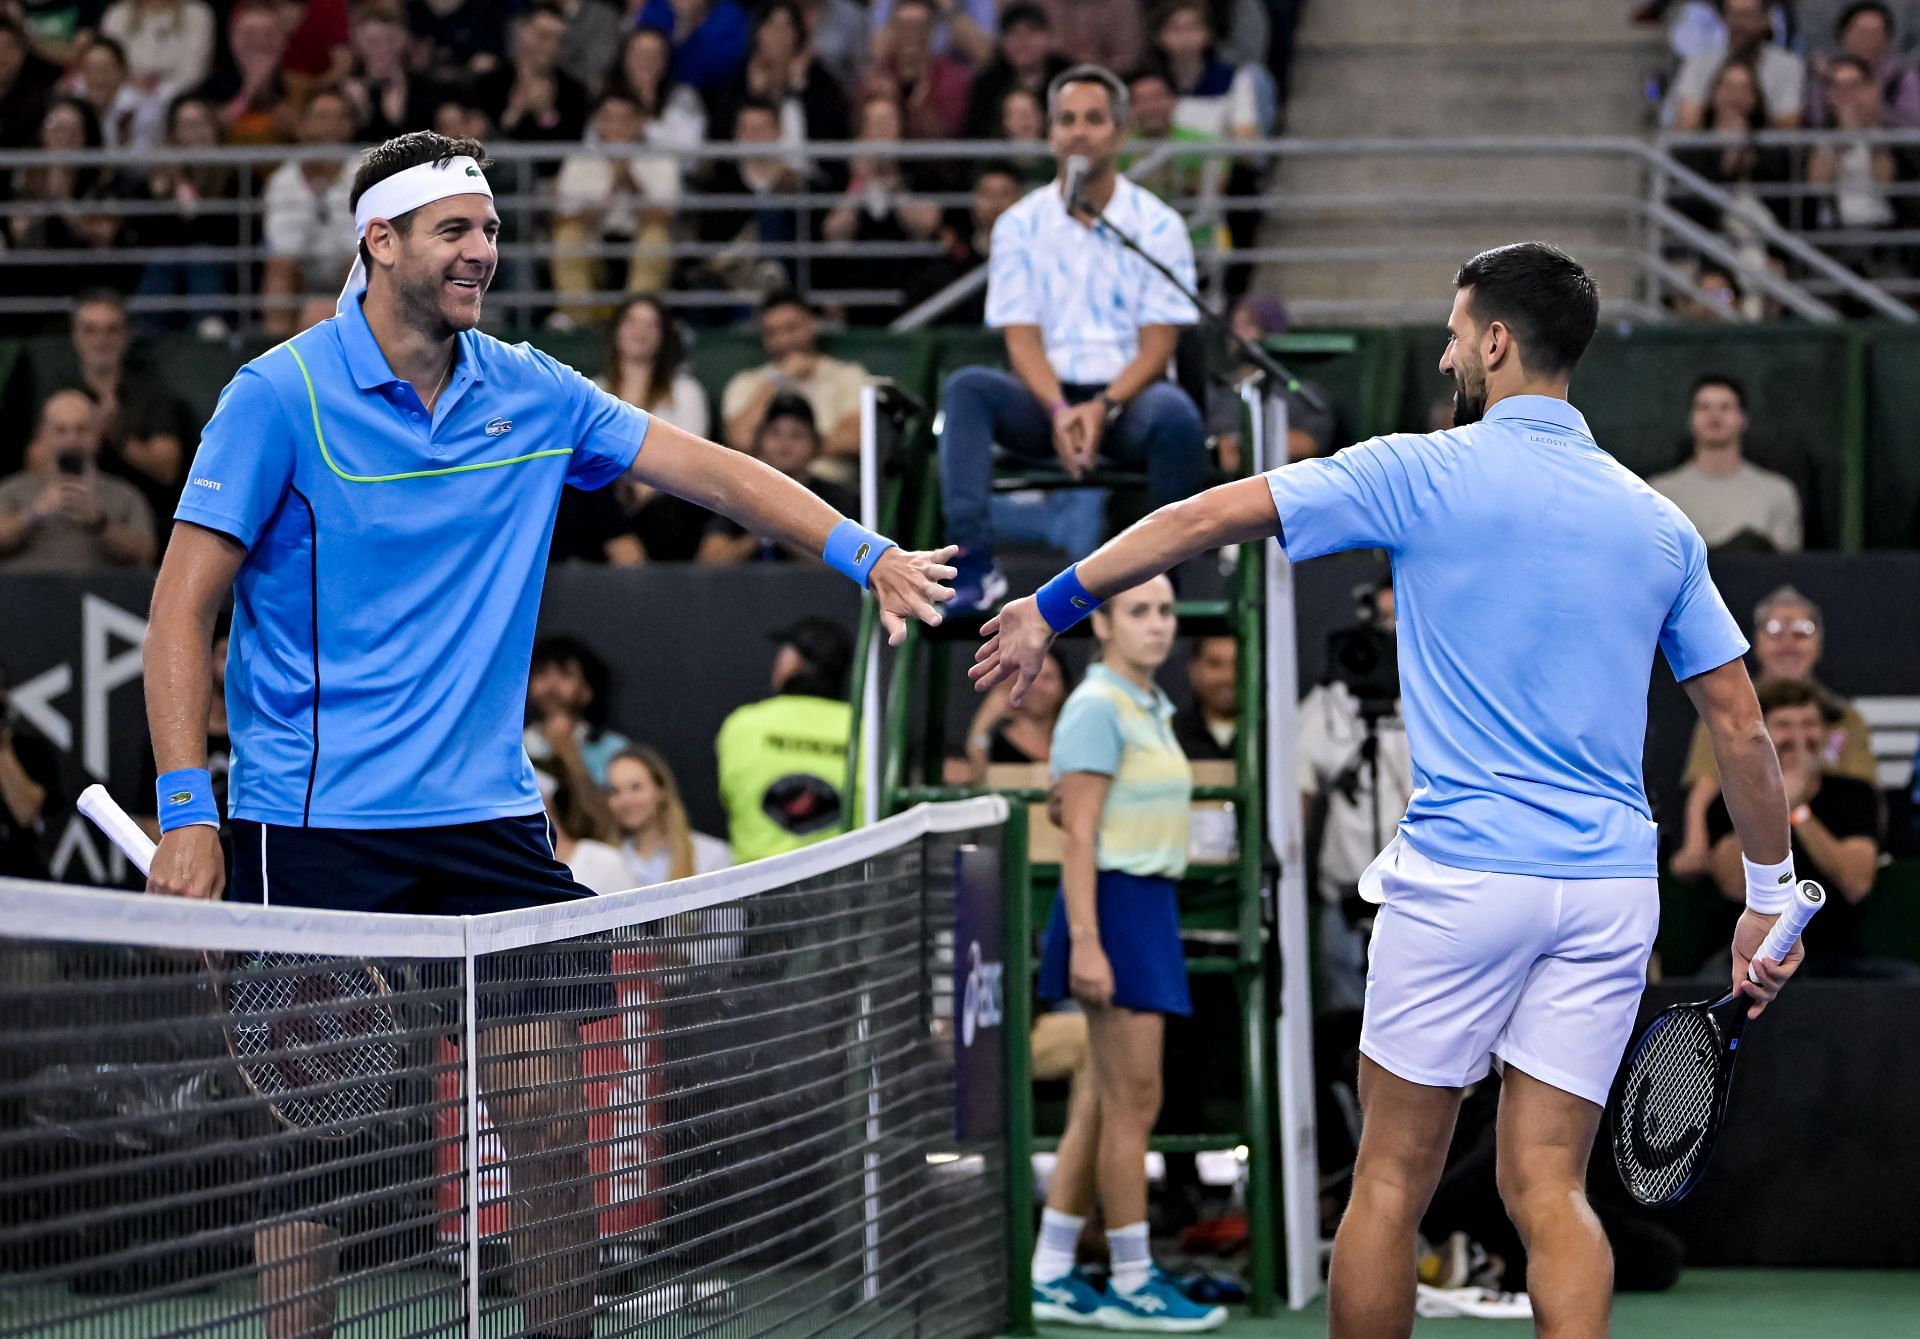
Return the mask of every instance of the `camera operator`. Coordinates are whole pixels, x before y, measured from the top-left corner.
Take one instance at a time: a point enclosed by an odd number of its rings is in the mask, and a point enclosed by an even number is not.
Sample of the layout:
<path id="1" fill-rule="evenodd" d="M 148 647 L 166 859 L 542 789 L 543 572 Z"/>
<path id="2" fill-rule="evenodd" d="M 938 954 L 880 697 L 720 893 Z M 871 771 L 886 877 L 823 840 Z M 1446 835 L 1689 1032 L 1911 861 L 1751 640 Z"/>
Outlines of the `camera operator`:
<path id="1" fill-rule="evenodd" d="M 1373 908 L 1359 898 L 1357 887 L 1362 872 L 1391 839 L 1412 792 L 1411 758 L 1400 707 L 1394 624 L 1394 598 L 1390 575 L 1355 589 L 1357 623 L 1330 635 L 1328 675 L 1300 701 L 1298 754 L 1311 869 L 1317 871 L 1319 949 L 1315 964 L 1316 1012 L 1360 1011 L 1364 996 L 1367 945 Z"/>

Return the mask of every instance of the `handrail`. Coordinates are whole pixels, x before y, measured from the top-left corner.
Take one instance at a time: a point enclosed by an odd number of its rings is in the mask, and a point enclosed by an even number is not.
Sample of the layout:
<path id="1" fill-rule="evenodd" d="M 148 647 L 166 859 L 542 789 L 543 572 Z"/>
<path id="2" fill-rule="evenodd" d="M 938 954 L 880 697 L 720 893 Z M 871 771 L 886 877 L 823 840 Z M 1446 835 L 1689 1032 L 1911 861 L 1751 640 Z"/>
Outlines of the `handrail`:
<path id="1" fill-rule="evenodd" d="M 1920 317 L 1900 296 L 1913 292 L 1913 281 L 1867 279 L 1833 257 L 1828 248 L 1855 244 L 1906 245 L 1920 229 L 1796 231 L 1760 210 L 1739 211 L 1754 238 L 1795 265 L 1792 276 L 1775 275 L 1753 255 L 1673 209 L 1679 196 L 1732 212 L 1749 193 L 1774 200 L 1818 197 L 1820 187 L 1790 182 L 1735 194 L 1672 157 L 1676 149 L 1743 143 L 1789 147 L 1839 143 L 1920 146 L 1920 131 L 1801 131 L 1732 135 L 1708 132 L 1646 136 L 1461 135 L 1414 139 L 1387 137 L 1142 142 L 1128 172 L 1144 176 L 1173 161 L 1206 163 L 1206 176 L 1170 201 L 1199 227 L 1233 209 L 1287 220 L 1342 210 L 1373 211 L 1383 218 L 1528 210 L 1619 220 L 1630 244 L 1585 248 L 1594 259 L 1631 267 L 1637 292 L 1609 294 L 1609 308 L 1637 319 L 1667 320 L 1658 303 L 1683 283 L 1662 247 L 1671 238 L 1731 269 L 1749 287 L 1805 318 L 1829 323 L 1842 317 L 1826 295 L 1837 295 L 1879 316 L 1910 325 Z M 59 264 L 81 276 L 100 267 L 157 263 L 212 264 L 229 271 L 240 292 L 222 297 L 138 296 L 130 305 L 141 312 L 224 311 L 251 321 L 262 311 L 299 304 L 253 292 L 252 264 L 260 259 L 263 209 L 252 187 L 273 164 L 356 159 L 361 147 L 240 145 L 206 150 L 166 147 L 50 153 L 28 149 L 0 150 L 0 173 L 37 165 L 97 166 L 134 176 L 176 162 L 231 166 L 242 181 L 241 198 L 206 200 L 199 216 L 235 219 L 236 245 L 59 249 L 40 247 L 0 251 L 0 269 Z M 1424 190 L 1402 196 L 1345 191 L 1315 194 L 1264 187 L 1238 196 L 1217 189 L 1225 162 L 1329 157 L 1611 157 L 1646 174 L 1646 192 L 1531 197 L 1519 190 L 1480 196 Z M 532 262 L 554 258 L 723 259 L 743 254 L 737 243 L 685 241 L 549 243 L 534 226 L 556 206 L 534 165 L 554 163 L 580 146 L 503 142 L 492 146 L 497 206 L 509 225 L 494 304 L 514 312 L 606 302 L 606 295 L 542 289 Z M 896 305 L 905 295 L 896 289 L 833 289 L 818 262 L 857 255 L 911 261 L 938 253 L 935 241 L 861 244 L 825 242 L 806 220 L 846 198 L 803 181 L 793 191 L 756 197 L 688 190 L 673 203 L 676 212 L 787 210 L 803 220 L 795 239 L 756 248 L 752 259 L 785 261 L 802 287 L 827 303 Z M 1046 159 L 1042 142 L 945 141 L 815 142 L 803 147 L 809 163 L 835 162 L 878 152 L 907 162 L 948 164 L 992 158 Z M 1284 231 L 1278 243 L 1221 251 L 1203 239 L 1195 258 L 1204 267 L 1282 262 L 1365 266 L 1383 258 L 1415 256 L 1421 245 L 1288 245 Z M 177 215 L 172 202 L 143 198 L 76 202 L 18 198 L 7 207 L 12 215 L 46 219 L 77 210 L 139 219 Z M 895 331 L 917 330 L 979 292 L 987 277 L 977 268 L 893 320 Z M 737 161 L 766 155 L 766 145 L 704 144 L 639 145 L 634 151 L 687 163 Z M 1295 313 L 1339 320 L 1407 307 L 1379 297 L 1297 299 Z M 755 294 L 731 280 L 729 286 L 663 294 L 677 306 L 714 308 L 752 304 Z M 970 198 L 948 184 L 944 190 L 913 192 L 913 198 L 951 210 Z M 0 314 L 30 311 L 36 298 L 0 298 Z M 1920 197 L 1920 184 L 1894 184 L 1890 193 Z"/>
<path id="2" fill-rule="evenodd" d="M 1756 212 L 1742 215 L 1743 221 L 1762 236 L 1801 263 L 1842 285 L 1848 292 L 1881 313 L 1904 323 L 1920 321 L 1920 315 L 1778 224 L 1771 216 Z M 1724 210 L 1737 210 L 1738 202 L 1732 194 L 1652 146 L 1645 146 L 1642 152 L 1649 167 L 1668 176 L 1708 202 Z"/>

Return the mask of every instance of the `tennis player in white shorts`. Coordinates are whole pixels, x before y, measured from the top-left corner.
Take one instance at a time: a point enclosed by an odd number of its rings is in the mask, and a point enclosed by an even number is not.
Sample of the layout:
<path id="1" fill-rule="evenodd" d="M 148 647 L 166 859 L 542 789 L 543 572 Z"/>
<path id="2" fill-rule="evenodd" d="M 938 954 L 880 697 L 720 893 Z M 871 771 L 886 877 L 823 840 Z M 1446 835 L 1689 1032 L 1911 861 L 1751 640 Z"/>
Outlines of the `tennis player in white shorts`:
<path id="1" fill-rule="evenodd" d="M 1741 657 L 1748 647 L 1708 575 L 1704 543 L 1682 513 L 1606 454 L 1567 397 L 1570 378 L 1597 325 L 1597 290 L 1579 264 L 1548 244 L 1525 243 L 1481 253 L 1459 271 L 1441 370 L 1456 381 L 1454 430 L 1385 437 L 1219 487 L 1160 510 L 989 622 L 972 676 L 980 689 L 1010 679 L 1016 704 L 1038 671 L 1047 642 L 1103 598 L 1218 546 L 1277 536 L 1294 562 L 1355 547 L 1385 549 L 1393 564 L 1402 696 L 1416 786 L 1398 835 L 1367 872 L 1362 893 L 1381 902 L 1371 952 L 1359 1072 L 1364 1124 L 1351 1201 L 1336 1238 L 1330 1283 L 1333 1335 L 1383 1339 L 1412 1332 L 1414 1233 L 1440 1175 L 1464 1088 L 1503 1064 L 1497 1179 L 1528 1253 L 1528 1286 L 1540 1335 L 1604 1336 L 1611 1296 L 1611 1252 L 1585 1197 L 1585 1172 L 1603 1106 L 1636 1012 L 1657 921 L 1656 834 L 1640 773 L 1651 662 L 1661 652 L 1705 718 L 1748 865 L 1749 907 L 1734 935 L 1734 980 L 1764 1008 L 1800 958 L 1748 965 L 1791 892 L 1787 810 L 1777 762 Z"/>

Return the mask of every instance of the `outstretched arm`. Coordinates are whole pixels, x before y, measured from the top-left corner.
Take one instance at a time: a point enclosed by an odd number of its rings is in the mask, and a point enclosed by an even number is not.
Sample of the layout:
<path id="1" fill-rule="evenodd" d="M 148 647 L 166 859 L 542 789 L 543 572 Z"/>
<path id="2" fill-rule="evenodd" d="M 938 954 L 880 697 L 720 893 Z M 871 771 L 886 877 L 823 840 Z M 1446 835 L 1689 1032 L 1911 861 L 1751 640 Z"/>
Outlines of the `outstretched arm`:
<path id="1" fill-rule="evenodd" d="M 1265 476 L 1232 481 L 1157 510 L 1111 540 L 1077 565 L 1078 580 L 1095 599 L 1109 598 L 1213 549 L 1278 536 L 1282 526 Z M 1011 679 L 1012 704 L 1018 705 L 1038 672 L 1053 633 L 1032 596 L 1013 601 L 982 628 L 986 638 L 969 673 L 979 691 Z"/>
<path id="2" fill-rule="evenodd" d="M 770 537 L 802 552 L 818 555 L 824 553 L 828 538 L 845 517 L 809 489 L 750 456 L 708 442 L 655 418 L 629 473 L 638 480 L 698 504 L 740 524 L 751 534 Z M 953 596 L 946 582 L 957 573 L 947 563 L 956 550 L 951 547 L 931 552 L 910 552 L 896 548 L 885 551 L 869 572 L 868 587 L 876 595 L 891 644 L 898 645 L 904 637 L 909 616 L 935 626 L 943 620 L 938 606 Z"/>

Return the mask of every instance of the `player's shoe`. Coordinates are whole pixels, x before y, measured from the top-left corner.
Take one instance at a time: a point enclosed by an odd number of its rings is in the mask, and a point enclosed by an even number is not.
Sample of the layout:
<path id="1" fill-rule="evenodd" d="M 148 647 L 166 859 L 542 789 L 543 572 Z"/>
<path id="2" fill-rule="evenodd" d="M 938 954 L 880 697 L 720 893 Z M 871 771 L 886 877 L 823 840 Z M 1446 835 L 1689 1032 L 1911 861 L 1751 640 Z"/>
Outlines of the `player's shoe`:
<path id="1" fill-rule="evenodd" d="M 1034 1320 L 1052 1323 L 1086 1326 L 1098 1326 L 1096 1316 L 1102 1300 L 1101 1295 L 1075 1270 L 1048 1283 L 1035 1282 L 1031 1286 L 1031 1309 Z"/>
<path id="2" fill-rule="evenodd" d="M 1006 576 L 985 554 L 977 559 L 964 552 L 956 556 L 954 564 L 958 573 L 952 582 L 954 597 L 943 606 L 943 613 L 950 618 L 989 614 L 1006 598 L 1009 586 Z"/>
<path id="3" fill-rule="evenodd" d="M 1192 1301 L 1165 1275 L 1156 1271 L 1144 1286 L 1134 1292 L 1123 1292 L 1110 1285 L 1101 1298 L 1095 1321 L 1103 1328 L 1125 1331 L 1163 1333 L 1194 1333 L 1214 1329 L 1226 1321 L 1228 1311 L 1222 1306 L 1206 1306 Z"/>

